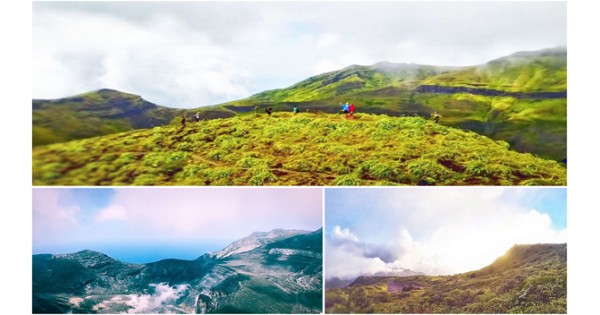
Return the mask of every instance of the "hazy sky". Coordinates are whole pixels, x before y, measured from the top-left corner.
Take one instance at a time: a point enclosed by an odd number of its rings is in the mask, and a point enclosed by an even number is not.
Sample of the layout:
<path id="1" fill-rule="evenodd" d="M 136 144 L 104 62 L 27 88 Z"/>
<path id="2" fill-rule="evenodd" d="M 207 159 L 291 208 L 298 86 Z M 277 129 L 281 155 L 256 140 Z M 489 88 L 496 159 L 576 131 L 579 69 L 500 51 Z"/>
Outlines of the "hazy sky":
<path id="1" fill-rule="evenodd" d="M 382 61 L 445 65 L 469 65 L 478 64 L 518 51 L 539 49 L 566 45 L 566 2 L 379 2 L 339 2 L 219 2 L 131 2 L 127 3 L 91 2 L 33 2 L 32 67 L 34 98 L 59 98 L 101 88 L 111 88 L 140 95 L 152 102 L 167 106 L 187 108 L 215 104 L 245 97 L 264 90 L 285 87 L 316 74 L 339 69 L 352 64 L 371 64 Z"/>
<path id="2" fill-rule="evenodd" d="M 566 188 L 550 188 L 446 187 L 434 188 L 430 187 L 426 189 L 419 188 L 395 189 L 327 189 L 325 198 L 326 272 L 328 277 L 352 278 L 362 274 L 393 271 L 405 268 L 430 274 L 451 274 L 479 269 L 491 263 L 515 244 L 552 243 L 566 243 Z"/>
<path id="3" fill-rule="evenodd" d="M 195 258 L 209 251 L 221 249 L 229 243 L 257 231 L 269 231 L 276 228 L 314 230 L 322 227 L 322 192 L 320 188 L 263 188 L 259 189 L 245 188 L 121 188 L 51 189 L 37 188 L 33 190 L 33 253 L 63 253 L 89 249 L 102 251 L 114 257 L 128 261 L 156 260 L 160 258 Z"/>

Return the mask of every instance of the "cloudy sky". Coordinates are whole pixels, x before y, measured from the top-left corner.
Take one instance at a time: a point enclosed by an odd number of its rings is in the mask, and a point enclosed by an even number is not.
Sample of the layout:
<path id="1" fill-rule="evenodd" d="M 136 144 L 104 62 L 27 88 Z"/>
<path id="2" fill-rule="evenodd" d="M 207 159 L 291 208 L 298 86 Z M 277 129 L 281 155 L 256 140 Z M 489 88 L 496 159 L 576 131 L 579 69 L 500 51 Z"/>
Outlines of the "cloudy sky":
<path id="1" fill-rule="evenodd" d="M 537 189 L 489 187 L 442 187 L 422 189 L 326 189 L 325 205 L 326 265 L 327 277 L 353 278 L 357 276 L 408 269 L 432 275 L 460 273 L 479 269 L 491 263 L 515 244 L 552 243 L 566 243 L 566 188 Z"/>
<path id="2" fill-rule="evenodd" d="M 207 252 L 221 249 L 231 242 L 257 231 L 269 231 L 275 228 L 315 230 L 322 226 L 322 192 L 320 188 L 264 188 L 260 189 L 244 188 L 162 188 L 158 189 L 150 188 L 123 188 L 51 189 L 39 188 L 33 189 L 33 253 L 67 253 L 87 249 L 97 250 L 128 262 L 146 262 L 166 258 L 179 258 L 194 259 Z"/>
<path id="3" fill-rule="evenodd" d="M 131 2 L 127 3 L 89 2 L 33 2 L 32 66 L 33 98 L 59 98 L 101 88 L 111 88 L 140 95 L 152 102 L 167 106 L 185 108 L 210 105 L 241 98 L 269 89 L 285 87 L 319 73 L 339 69 L 352 64 L 371 64 L 382 61 L 445 65 L 468 65 L 479 64 L 517 51 L 533 50 L 566 45 L 566 2 L 536 2 L 380 2 L 283 2 Z"/>

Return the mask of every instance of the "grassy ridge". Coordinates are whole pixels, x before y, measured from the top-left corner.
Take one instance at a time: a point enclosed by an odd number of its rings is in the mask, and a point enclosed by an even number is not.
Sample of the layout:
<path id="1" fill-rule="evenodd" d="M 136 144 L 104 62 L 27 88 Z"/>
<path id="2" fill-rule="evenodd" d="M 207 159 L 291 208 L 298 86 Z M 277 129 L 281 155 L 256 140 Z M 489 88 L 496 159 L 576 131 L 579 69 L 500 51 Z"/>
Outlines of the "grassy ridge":
<path id="1" fill-rule="evenodd" d="M 341 102 L 346 100 L 336 96 L 348 96 L 360 92 L 376 90 L 387 87 L 403 87 L 413 81 L 420 80 L 448 71 L 449 67 L 439 67 L 423 65 L 407 64 L 378 63 L 371 66 L 362 66 L 356 65 L 347 67 L 343 69 L 318 75 L 302 81 L 284 89 L 278 89 L 262 92 L 234 104 L 269 102 L 279 103 L 290 102 L 302 102 L 335 99 Z"/>
<path id="2" fill-rule="evenodd" d="M 286 88 L 270 90 L 256 94 L 246 99 L 228 103 L 236 105 L 255 104 L 262 102 L 282 103 L 289 102 L 303 102 L 323 100 L 344 102 L 348 98 L 354 98 L 355 94 L 393 88 L 406 91 L 411 90 L 420 85 L 435 85 L 453 87 L 467 87 L 512 92 L 546 92 L 565 91 L 567 87 L 566 50 L 558 49 L 543 50 L 532 52 L 522 52 L 494 60 L 482 65 L 466 67 L 447 67 L 411 64 L 398 64 L 382 62 L 369 66 L 362 66 L 356 65 L 311 77 Z"/>
<path id="3" fill-rule="evenodd" d="M 112 90 L 104 89 L 70 97 L 54 100 L 34 100 L 32 119 L 33 128 L 32 141 L 33 145 L 41 145 L 110 134 L 141 128 L 146 128 L 168 124 L 181 110 L 159 106 L 146 101 L 139 96 Z"/>
<path id="4" fill-rule="evenodd" d="M 566 169 L 558 163 L 509 150 L 509 143 L 493 140 L 475 133 L 443 126 L 418 117 L 401 117 L 361 114 L 354 120 L 346 120 L 341 115 L 310 113 L 276 113 L 271 116 L 250 114 L 226 119 L 216 119 L 188 125 L 183 131 L 176 125 L 160 127 L 37 147 L 33 149 L 33 185 L 417 185 L 566 185 Z"/>
<path id="5" fill-rule="evenodd" d="M 457 275 L 445 276 L 381 277 L 361 277 L 347 288 L 326 290 L 326 313 L 502 313 L 567 313 L 567 287 L 566 244 L 516 245 L 505 255 L 489 266 L 480 270 Z M 389 290 L 389 286 L 407 284 L 411 284 L 399 291 Z"/>
<path id="6" fill-rule="evenodd" d="M 566 65 L 567 61 L 566 50 L 558 48 L 531 52 L 521 52 L 491 61 L 483 65 L 471 67 L 429 78 L 422 83 L 446 86 L 462 86 L 493 89 L 511 92 L 520 92 L 563 91 L 567 90 L 567 70 Z"/>

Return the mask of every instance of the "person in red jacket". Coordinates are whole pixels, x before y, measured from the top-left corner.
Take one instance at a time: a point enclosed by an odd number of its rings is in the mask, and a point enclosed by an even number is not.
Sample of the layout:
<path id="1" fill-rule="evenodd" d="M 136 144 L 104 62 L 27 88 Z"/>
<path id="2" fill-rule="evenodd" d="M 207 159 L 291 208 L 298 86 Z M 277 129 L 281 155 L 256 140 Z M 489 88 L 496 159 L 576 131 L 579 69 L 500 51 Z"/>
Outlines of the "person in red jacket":
<path id="1" fill-rule="evenodd" d="M 355 106 L 352 102 L 349 107 L 349 118 L 352 119 L 353 119 L 353 115 L 355 111 Z"/>

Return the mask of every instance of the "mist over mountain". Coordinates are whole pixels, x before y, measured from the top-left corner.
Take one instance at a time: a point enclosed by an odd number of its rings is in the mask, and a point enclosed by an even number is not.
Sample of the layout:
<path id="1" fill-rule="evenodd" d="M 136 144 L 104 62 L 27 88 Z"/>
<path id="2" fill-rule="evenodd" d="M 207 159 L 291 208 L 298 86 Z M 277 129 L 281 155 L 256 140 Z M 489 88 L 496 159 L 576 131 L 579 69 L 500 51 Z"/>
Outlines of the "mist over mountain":
<path id="1" fill-rule="evenodd" d="M 248 250 L 231 252 L 226 256 L 218 257 L 213 253 L 207 253 L 193 260 L 167 259 L 145 264 L 133 264 L 121 262 L 101 253 L 89 250 L 60 255 L 42 254 L 33 256 L 33 313 L 118 313 L 122 312 L 137 313 L 318 313 L 322 311 L 322 229 L 312 232 L 288 231 L 278 229 L 265 233 L 255 233 L 266 243 Z"/>
<path id="2" fill-rule="evenodd" d="M 366 276 L 367 277 L 405 277 L 421 275 L 425 275 L 425 273 L 420 272 L 416 272 L 409 269 L 398 269 L 400 270 L 388 271 L 379 271 L 375 273 L 368 274 L 364 274 L 357 276 L 348 278 L 330 277 L 325 280 L 325 285 L 326 289 L 344 288 L 353 284 L 358 278 Z"/>

